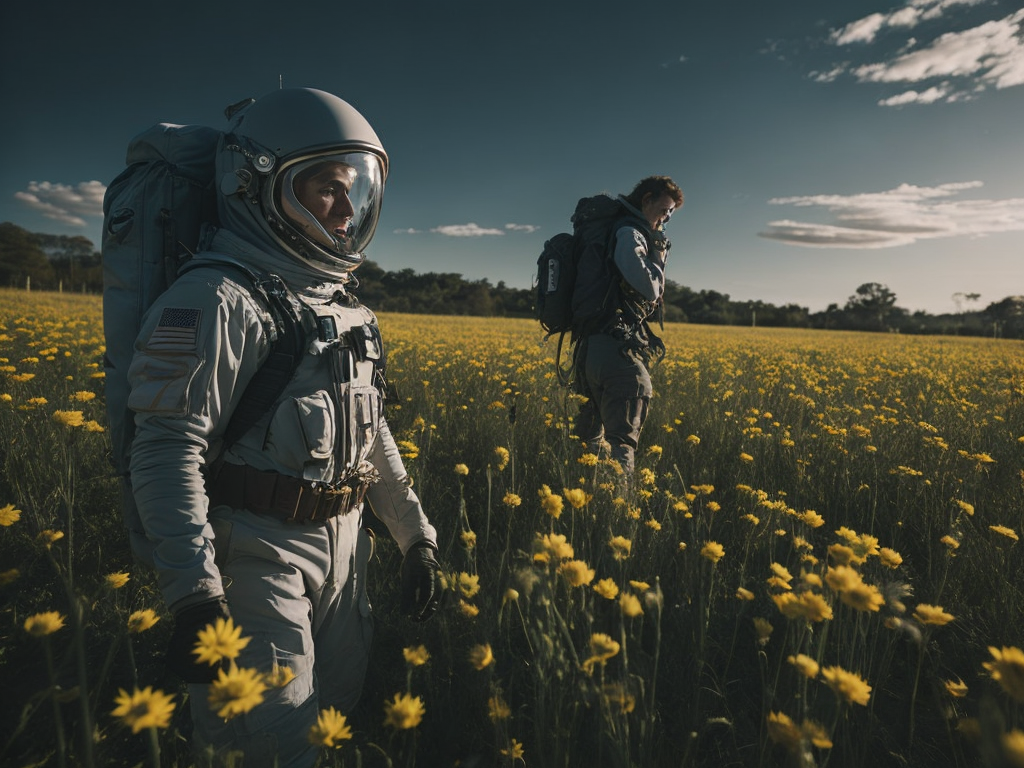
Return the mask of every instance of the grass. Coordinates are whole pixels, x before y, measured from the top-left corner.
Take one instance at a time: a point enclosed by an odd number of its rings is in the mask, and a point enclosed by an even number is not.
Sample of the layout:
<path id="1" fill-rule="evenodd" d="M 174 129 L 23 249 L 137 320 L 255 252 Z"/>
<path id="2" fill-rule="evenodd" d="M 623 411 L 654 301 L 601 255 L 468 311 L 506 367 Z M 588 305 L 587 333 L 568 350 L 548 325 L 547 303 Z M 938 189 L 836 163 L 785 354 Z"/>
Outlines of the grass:
<path id="1" fill-rule="evenodd" d="M 389 377 L 399 395 L 387 414 L 428 514 L 438 530 L 449 590 L 441 615 L 423 626 L 410 623 L 397 612 L 398 549 L 382 536 L 371 572 L 377 636 L 362 704 L 344 719 L 352 735 L 323 750 L 324 765 L 435 765 L 630 766 L 1024 765 L 1024 657 L 1021 534 L 1024 529 L 1024 345 L 1014 341 L 677 325 L 664 329 L 670 357 L 654 371 L 655 396 L 641 442 L 636 483 L 625 488 L 613 465 L 568 437 L 576 403 L 554 380 L 554 346 L 528 321 L 383 315 L 380 320 L 389 349 Z M 185 691 L 164 674 L 158 658 L 170 629 L 151 575 L 133 566 L 121 532 L 103 417 L 101 320 L 98 298 L 3 291 L 0 295 L 0 504 L 21 513 L 0 531 L 0 666 L 5 684 L 0 762 L 13 765 L 190 765 Z M 113 716 L 118 696 L 147 688 L 173 697 L 173 714 L 144 696 L 132 716 Z M 54 610 L 64 621 L 52 634 L 26 632 L 25 620 Z M 165 619 L 142 632 L 129 632 L 129 615 L 149 608 Z"/>

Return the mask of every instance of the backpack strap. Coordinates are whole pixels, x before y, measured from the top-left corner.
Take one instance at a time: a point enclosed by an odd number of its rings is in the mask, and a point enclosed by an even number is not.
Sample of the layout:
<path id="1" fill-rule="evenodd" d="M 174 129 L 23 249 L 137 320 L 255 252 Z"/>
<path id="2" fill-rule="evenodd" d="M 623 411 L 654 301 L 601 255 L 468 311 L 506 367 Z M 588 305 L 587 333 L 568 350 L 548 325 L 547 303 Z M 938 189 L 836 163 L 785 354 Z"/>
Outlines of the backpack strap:
<path id="1" fill-rule="evenodd" d="M 295 373 L 316 330 L 315 314 L 293 294 L 279 276 L 271 273 L 258 273 L 245 264 L 223 254 L 204 254 L 202 259 L 189 260 L 178 274 L 212 264 L 225 267 L 242 276 L 252 295 L 272 317 L 273 325 L 268 331 L 270 350 L 267 358 L 248 383 L 223 435 L 220 456 L 260 420 L 274 405 Z"/>

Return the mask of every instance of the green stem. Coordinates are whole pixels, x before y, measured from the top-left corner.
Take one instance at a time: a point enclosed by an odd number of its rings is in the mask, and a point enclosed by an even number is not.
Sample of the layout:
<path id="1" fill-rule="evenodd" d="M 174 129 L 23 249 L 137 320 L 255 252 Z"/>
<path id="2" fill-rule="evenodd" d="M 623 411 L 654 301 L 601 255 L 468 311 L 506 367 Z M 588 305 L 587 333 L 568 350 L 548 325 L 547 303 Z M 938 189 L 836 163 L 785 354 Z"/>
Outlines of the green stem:
<path id="1" fill-rule="evenodd" d="M 67 747 L 60 706 L 56 696 L 57 685 L 52 652 L 48 638 L 44 636 L 43 641 L 48 674 L 50 683 L 50 691 L 49 695 L 52 703 L 57 741 L 57 751 L 60 768 L 66 768 Z"/>

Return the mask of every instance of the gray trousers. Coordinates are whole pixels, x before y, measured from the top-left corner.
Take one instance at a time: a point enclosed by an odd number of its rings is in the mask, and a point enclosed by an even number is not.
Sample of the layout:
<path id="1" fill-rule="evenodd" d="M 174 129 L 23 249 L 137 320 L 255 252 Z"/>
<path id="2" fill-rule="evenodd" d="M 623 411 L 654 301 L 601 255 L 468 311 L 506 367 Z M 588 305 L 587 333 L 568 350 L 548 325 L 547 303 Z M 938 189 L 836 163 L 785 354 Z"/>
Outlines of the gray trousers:
<path id="1" fill-rule="evenodd" d="M 611 458 L 617 461 L 627 475 L 633 473 L 635 452 L 642 427 L 647 416 L 652 389 L 650 376 L 642 357 L 637 351 L 629 349 L 625 343 L 607 334 L 595 334 L 585 338 L 581 364 L 576 373 L 583 378 L 582 386 L 589 399 L 581 405 L 574 428 L 575 435 L 586 442 L 594 442 L 604 438 L 611 447 Z"/>
<path id="2" fill-rule="evenodd" d="M 269 673 L 277 666 L 289 666 L 296 678 L 282 688 L 267 689 L 262 704 L 225 722 L 207 703 L 209 685 L 189 685 L 197 751 L 201 753 L 212 747 L 217 758 L 235 750 L 243 752 L 245 768 L 305 768 L 313 765 L 319 752 L 306 740 L 310 727 L 316 723 L 320 708 L 333 706 L 344 714 L 350 712 L 358 700 L 366 671 L 372 634 L 372 620 L 366 588 L 366 572 L 373 544 L 369 534 L 360 527 L 361 515 L 357 510 L 319 525 L 290 525 L 269 517 L 221 507 L 210 516 L 215 535 L 216 558 L 225 586 L 225 594 L 234 621 L 251 640 L 235 664 Z M 200 754 L 198 765 L 206 765 L 206 758 Z"/>

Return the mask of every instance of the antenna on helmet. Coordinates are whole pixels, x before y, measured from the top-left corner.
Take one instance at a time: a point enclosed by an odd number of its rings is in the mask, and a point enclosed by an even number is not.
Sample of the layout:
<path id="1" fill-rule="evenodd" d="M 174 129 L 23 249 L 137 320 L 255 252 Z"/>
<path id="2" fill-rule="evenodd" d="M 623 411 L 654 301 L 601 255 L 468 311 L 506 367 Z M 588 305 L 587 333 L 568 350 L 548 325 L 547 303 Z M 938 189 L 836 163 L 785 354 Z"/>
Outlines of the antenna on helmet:
<path id="1" fill-rule="evenodd" d="M 279 89 L 283 91 L 283 75 L 279 73 Z"/>

